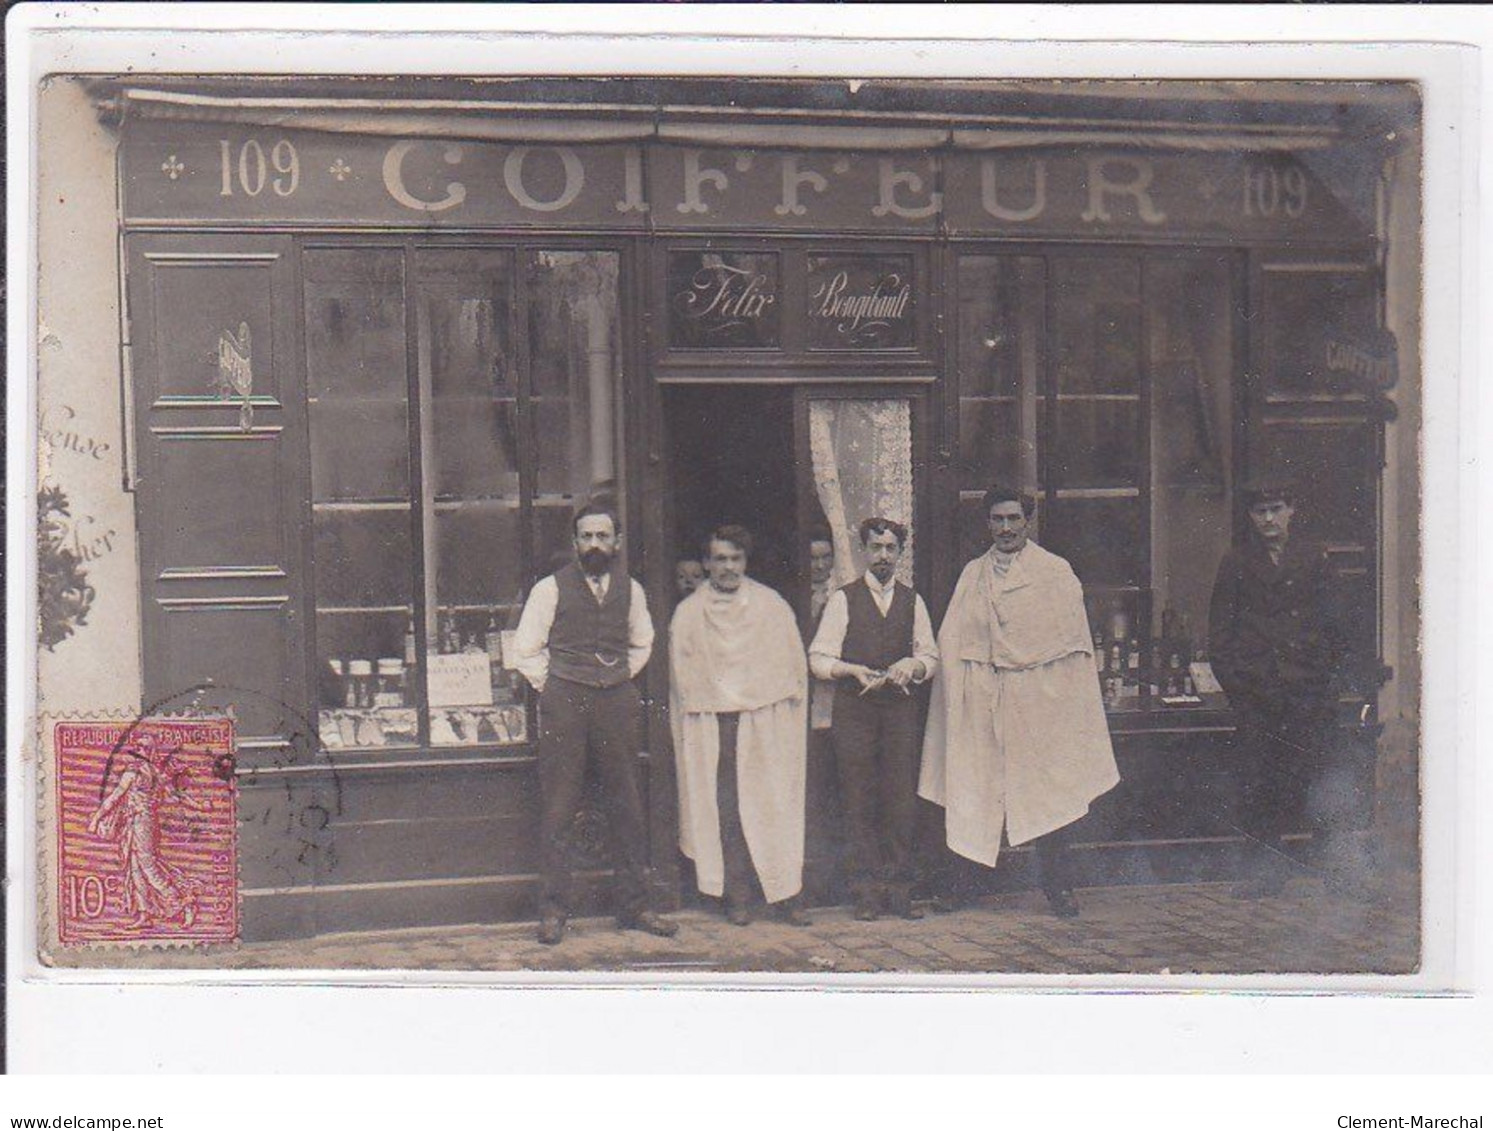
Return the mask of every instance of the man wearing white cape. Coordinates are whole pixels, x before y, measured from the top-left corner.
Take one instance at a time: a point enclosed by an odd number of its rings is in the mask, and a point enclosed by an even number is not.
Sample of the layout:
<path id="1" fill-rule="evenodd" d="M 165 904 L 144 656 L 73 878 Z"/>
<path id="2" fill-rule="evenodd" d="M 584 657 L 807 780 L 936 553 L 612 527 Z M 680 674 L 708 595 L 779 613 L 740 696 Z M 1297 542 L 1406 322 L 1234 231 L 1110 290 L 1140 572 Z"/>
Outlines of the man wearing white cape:
<path id="1" fill-rule="evenodd" d="M 1042 886 L 1055 913 L 1065 918 L 1078 914 L 1067 866 L 1064 829 L 1086 814 L 1092 801 L 1118 783 L 1119 778 L 1102 704 L 1081 587 L 1068 562 L 1027 539 L 1036 500 L 1016 491 L 995 486 L 983 497 L 992 537 L 991 550 L 964 567 L 937 639 L 945 670 L 933 686 L 919 782 L 919 795 L 945 808 L 947 845 L 957 854 L 993 868 L 1004 834 L 1011 846 L 1035 841 Z"/>
<path id="2" fill-rule="evenodd" d="M 807 662 L 794 612 L 782 596 L 745 575 L 752 542 L 750 533 L 739 526 L 724 526 L 713 532 L 706 549 L 707 582 L 678 604 L 670 627 L 671 715 L 680 803 L 680 849 L 695 865 L 700 892 L 725 899 L 728 919 L 739 926 L 750 922 L 755 885 L 790 925 L 806 925 L 808 920 L 792 901 L 802 888 L 807 746 Z"/>

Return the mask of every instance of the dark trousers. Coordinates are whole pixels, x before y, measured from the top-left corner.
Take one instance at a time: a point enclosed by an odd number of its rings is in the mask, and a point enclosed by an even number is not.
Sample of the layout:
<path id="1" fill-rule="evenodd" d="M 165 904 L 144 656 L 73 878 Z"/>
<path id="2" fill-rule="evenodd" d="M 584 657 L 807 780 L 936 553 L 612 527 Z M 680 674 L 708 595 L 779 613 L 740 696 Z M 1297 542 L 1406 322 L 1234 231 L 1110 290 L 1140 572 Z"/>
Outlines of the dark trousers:
<path id="1" fill-rule="evenodd" d="M 760 890 L 740 816 L 737 757 L 737 739 L 739 727 L 739 715 L 735 713 L 718 714 L 719 747 L 717 800 L 724 866 L 724 899 L 730 905 L 744 905 L 753 901 Z"/>
<path id="2" fill-rule="evenodd" d="M 624 919 L 646 909 L 647 830 L 637 765 L 637 724 L 641 701 L 631 681 L 611 688 L 595 688 L 551 676 L 539 698 L 540 731 L 538 749 L 542 812 L 541 817 L 542 869 L 541 914 L 563 916 L 569 912 L 571 896 L 570 831 L 583 801 L 588 759 L 599 774 L 614 845 L 617 905 L 616 914 Z"/>
<path id="3" fill-rule="evenodd" d="M 804 891 L 806 900 L 821 904 L 839 902 L 835 897 L 843 854 L 843 820 L 835 752 L 830 729 L 811 729 L 809 733 L 806 792 L 805 864 Z"/>
<path id="4" fill-rule="evenodd" d="M 1343 797 L 1327 772 L 1331 764 L 1335 727 L 1330 704 L 1303 703 L 1281 710 L 1239 709 L 1236 742 L 1241 760 L 1241 787 L 1240 827 L 1251 840 L 1277 850 L 1283 835 L 1308 830 L 1318 839 L 1344 824 L 1341 817 L 1351 799 Z"/>
<path id="5" fill-rule="evenodd" d="M 846 859 L 852 893 L 858 899 L 872 898 L 883 889 L 897 896 L 909 895 L 914 875 L 914 852 L 917 810 L 917 784 L 921 738 L 917 700 L 898 691 L 861 697 L 853 693 L 835 695 L 832 735 L 839 772 L 846 833 Z"/>
<path id="6" fill-rule="evenodd" d="M 930 821 L 939 840 L 929 869 L 931 890 L 957 904 L 961 904 L 976 896 L 989 882 L 991 869 L 960 857 L 947 848 L 943 814 L 940 810 L 937 817 Z M 1036 838 L 1031 844 L 1035 857 L 1037 882 L 1042 891 L 1049 896 L 1062 892 L 1071 892 L 1076 882 L 1070 847 L 1078 821 Z M 1009 850 L 1009 844 L 1003 839 L 1003 847 Z"/>
<path id="7" fill-rule="evenodd" d="M 1072 857 L 1068 850 L 1075 824 L 1070 824 L 1039 837 L 1033 842 L 1040 886 L 1043 892 L 1049 896 L 1072 891 L 1073 881 Z"/>

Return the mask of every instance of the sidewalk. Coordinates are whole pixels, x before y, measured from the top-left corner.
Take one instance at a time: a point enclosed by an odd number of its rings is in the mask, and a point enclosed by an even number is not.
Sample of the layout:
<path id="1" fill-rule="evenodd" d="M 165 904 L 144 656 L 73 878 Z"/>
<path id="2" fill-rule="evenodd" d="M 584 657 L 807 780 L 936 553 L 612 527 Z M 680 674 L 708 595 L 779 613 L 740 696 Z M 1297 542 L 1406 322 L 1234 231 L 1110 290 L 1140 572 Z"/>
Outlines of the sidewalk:
<path id="1" fill-rule="evenodd" d="M 732 926 L 716 913 L 694 910 L 675 915 L 680 931 L 673 940 L 617 930 L 610 919 L 573 920 L 563 944 L 549 948 L 536 942 L 533 924 L 428 928 L 341 935 L 286 942 L 249 944 L 217 954 L 159 952 L 138 956 L 129 965 L 173 968 L 421 969 L 447 971 L 593 971 L 847 973 L 1033 973 L 1046 974 L 1195 973 L 1410 973 L 1419 963 L 1419 923 L 1413 897 L 1405 891 L 1365 901 L 1332 893 L 1315 877 L 1297 877 L 1279 897 L 1252 901 L 1235 899 L 1228 884 L 1189 884 L 1081 889 L 1081 918 L 1061 921 L 1050 914 L 1040 893 L 1028 891 L 986 898 L 958 912 L 912 921 L 881 919 L 870 923 L 855 921 L 846 907 L 815 909 L 812 927 L 794 928 L 766 919 L 745 928 Z"/>

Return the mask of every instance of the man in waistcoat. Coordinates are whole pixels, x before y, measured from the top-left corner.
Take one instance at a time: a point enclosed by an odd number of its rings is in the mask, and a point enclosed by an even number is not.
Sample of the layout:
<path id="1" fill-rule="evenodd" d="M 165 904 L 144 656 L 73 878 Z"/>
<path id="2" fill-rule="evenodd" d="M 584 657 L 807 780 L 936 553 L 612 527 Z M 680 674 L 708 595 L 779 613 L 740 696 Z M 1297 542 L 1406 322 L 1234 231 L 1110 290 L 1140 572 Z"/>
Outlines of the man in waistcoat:
<path id="1" fill-rule="evenodd" d="M 607 506 L 589 505 L 577 512 L 573 526 L 576 560 L 539 582 L 529 594 L 515 637 L 515 665 L 539 694 L 538 764 L 541 796 L 541 942 L 552 945 L 561 941 L 570 907 L 571 874 L 566 855 L 568 834 L 581 806 L 588 760 L 593 761 L 600 777 L 616 852 L 616 914 L 619 925 L 666 937 L 676 934 L 677 925 L 651 912 L 646 882 L 647 830 L 637 765 L 637 726 L 641 703 L 633 680 L 649 660 L 655 635 L 642 587 L 619 567 L 620 530 L 616 512 Z"/>
<path id="2" fill-rule="evenodd" d="M 1336 702 L 1335 678 L 1347 654 L 1332 608 L 1330 571 L 1323 547 L 1291 532 L 1294 509 L 1289 485 L 1259 478 L 1242 488 L 1251 526 L 1246 544 L 1229 551 L 1219 565 L 1210 605 L 1209 652 L 1212 667 L 1235 712 L 1244 781 L 1241 825 L 1250 838 L 1268 850 L 1255 871 L 1234 890 L 1240 898 L 1262 898 L 1280 892 L 1290 866 L 1283 852 L 1283 835 L 1304 825 L 1313 831 L 1317 849 L 1339 826 L 1346 799 L 1332 781 Z"/>
<path id="3" fill-rule="evenodd" d="M 866 573 L 830 596 L 810 651 L 810 667 L 816 678 L 835 681 L 832 736 L 839 771 L 847 834 L 847 861 L 857 920 L 873 920 L 882 909 L 905 918 L 922 918 L 911 899 L 920 746 L 919 703 L 911 688 L 934 677 L 939 653 L 923 599 L 895 577 L 906 543 L 907 528 L 894 521 L 874 516 L 861 523 L 860 536 L 868 564 Z"/>

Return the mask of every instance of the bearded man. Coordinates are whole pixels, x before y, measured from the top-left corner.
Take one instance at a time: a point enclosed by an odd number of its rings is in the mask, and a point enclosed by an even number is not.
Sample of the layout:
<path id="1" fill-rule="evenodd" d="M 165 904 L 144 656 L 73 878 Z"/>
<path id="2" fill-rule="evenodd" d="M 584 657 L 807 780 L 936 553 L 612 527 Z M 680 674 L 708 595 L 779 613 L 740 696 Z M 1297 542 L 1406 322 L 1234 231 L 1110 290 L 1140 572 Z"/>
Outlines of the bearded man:
<path id="1" fill-rule="evenodd" d="M 535 585 L 526 602 L 514 640 L 515 666 L 539 694 L 538 764 L 541 798 L 541 847 L 542 873 L 540 942 L 551 945 L 561 942 L 570 910 L 571 875 L 566 853 L 569 830 L 582 804 L 587 762 L 593 759 L 600 778 L 613 837 L 620 858 L 615 865 L 618 925 L 666 937 L 676 934 L 678 925 L 651 912 L 646 882 L 647 830 L 637 765 L 637 727 L 641 704 L 634 680 L 651 656 L 654 634 L 643 588 L 619 568 L 620 523 L 611 507 L 590 504 L 577 512 L 572 526 L 576 560 Z"/>

